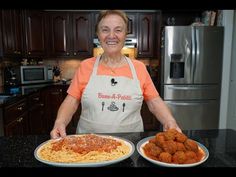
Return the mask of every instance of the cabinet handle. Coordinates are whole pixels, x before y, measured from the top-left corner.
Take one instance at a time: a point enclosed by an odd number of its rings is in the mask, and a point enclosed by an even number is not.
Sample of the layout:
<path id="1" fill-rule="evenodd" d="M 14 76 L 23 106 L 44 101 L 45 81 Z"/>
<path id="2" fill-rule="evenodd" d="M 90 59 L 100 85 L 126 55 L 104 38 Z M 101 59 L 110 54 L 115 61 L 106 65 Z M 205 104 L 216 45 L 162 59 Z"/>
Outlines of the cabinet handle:
<path id="1" fill-rule="evenodd" d="M 23 118 L 24 117 L 21 117 L 17 119 L 17 122 L 22 122 Z"/>
<path id="2" fill-rule="evenodd" d="M 74 51 L 74 56 L 77 55 L 76 51 L 75 53 Z"/>
<path id="3" fill-rule="evenodd" d="M 68 52 L 66 54 L 68 57 L 70 53 Z"/>
<path id="4" fill-rule="evenodd" d="M 59 89 L 60 92 L 62 92 L 62 89 Z"/>
<path id="5" fill-rule="evenodd" d="M 43 107 L 44 105 L 45 104 L 41 103 L 40 106 Z"/>
<path id="6" fill-rule="evenodd" d="M 16 109 L 21 111 L 23 108 L 21 107 L 16 107 L 18 108 Z"/>
<path id="7" fill-rule="evenodd" d="M 29 55 L 31 55 L 31 52 L 28 52 Z"/>
<path id="8" fill-rule="evenodd" d="M 39 97 L 34 97 L 36 98 L 32 98 L 34 99 L 32 100 L 39 101 Z"/>

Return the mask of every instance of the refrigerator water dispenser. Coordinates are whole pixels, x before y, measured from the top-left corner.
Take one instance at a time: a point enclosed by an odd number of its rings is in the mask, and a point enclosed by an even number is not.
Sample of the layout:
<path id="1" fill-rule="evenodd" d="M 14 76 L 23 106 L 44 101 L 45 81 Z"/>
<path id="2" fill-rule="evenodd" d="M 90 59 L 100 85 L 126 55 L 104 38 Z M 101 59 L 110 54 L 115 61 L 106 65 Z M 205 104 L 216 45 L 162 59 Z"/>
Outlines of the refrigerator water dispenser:
<path id="1" fill-rule="evenodd" d="M 171 54 L 170 70 L 170 78 L 178 79 L 179 78 L 184 78 L 184 62 L 181 62 L 182 54 Z"/>

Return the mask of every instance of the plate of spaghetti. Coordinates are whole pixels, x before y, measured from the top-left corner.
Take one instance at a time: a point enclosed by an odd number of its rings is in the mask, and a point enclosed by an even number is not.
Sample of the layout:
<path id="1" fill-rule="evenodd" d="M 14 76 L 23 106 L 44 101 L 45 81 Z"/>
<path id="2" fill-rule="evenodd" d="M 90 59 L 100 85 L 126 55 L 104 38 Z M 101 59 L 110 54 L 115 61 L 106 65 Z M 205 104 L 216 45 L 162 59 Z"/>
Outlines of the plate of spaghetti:
<path id="1" fill-rule="evenodd" d="M 48 140 L 41 144 L 35 149 L 34 154 L 35 158 L 39 161 L 46 164 L 55 166 L 66 167 L 96 167 L 110 165 L 124 160 L 130 157 L 134 152 L 135 148 L 134 144 L 130 141 L 123 138 L 108 135 L 88 134 L 80 134 L 78 135 L 69 135 L 63 138 L 56 139 L 52 139 Z"/>
<path id="2" fill-rule="evenodd" d="M 185 135 L 173 129 L 171 129 L 165 132 L 160 132 L 153 136 L 147 137 L 143 139 L 138 142 L 136 147 L 139 154 L 144 158 L 150 162 L 157 165 L 167 167 L 191 167 L 199 165 L 203 163 L 207 160 L 209 156 L 209 152 L 206 147 L 202 144 L 196 141 L 189 138 Z"/>

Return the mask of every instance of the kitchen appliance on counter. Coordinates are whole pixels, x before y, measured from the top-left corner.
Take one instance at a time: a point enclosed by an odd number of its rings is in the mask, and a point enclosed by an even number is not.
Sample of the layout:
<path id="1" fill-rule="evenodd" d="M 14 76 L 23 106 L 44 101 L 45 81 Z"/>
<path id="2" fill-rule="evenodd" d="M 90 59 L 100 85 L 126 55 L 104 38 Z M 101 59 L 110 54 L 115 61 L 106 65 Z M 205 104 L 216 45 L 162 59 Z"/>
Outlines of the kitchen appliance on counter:
<path id="1" fill-rule="evenodd" d="M 53 69 L 51 66 L 41 65 L 25 65 L 27 66 L 22 66 L 6 67 L 4 70 L 4 85 L 10 86 L 15 85 L 33 84 L 38 83 L 52 82 L 53 80 Z"/>
<path id="2" fill-rule="evenodd" d="M 16 76 L 17 69 L 14 67 L 10 67 L 8 66 L 4 68 L 4 85 L 13 86 L 18 85 L 19 83 L 19 81 Z"/>
<path id="3" fill-rule="evenodd" d="M 164 44 L 162 49 L 161 78 L 161 96 L 171 110 L 178 123 L 182 129 L 217 129 L 219 124 L 220 95 L 221 91 L 222 60 L 223 50 L 223 43 L 224 29 L 223 27 L 201 26 L 166 26 L 164 29 Z"/>

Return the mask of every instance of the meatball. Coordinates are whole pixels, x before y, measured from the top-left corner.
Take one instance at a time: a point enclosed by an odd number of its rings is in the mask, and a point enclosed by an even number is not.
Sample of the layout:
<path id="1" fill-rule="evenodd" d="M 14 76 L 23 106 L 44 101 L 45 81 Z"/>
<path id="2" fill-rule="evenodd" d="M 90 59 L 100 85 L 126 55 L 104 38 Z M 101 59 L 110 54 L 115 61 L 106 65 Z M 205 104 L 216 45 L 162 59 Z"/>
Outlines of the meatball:
<path id="1" fill-rule="evenodd" d="M 193 159 L 197 160 L 197 156 L 195 152 L 191 151 L 186 151 L 185 154 L 187 159 L 189 159 L 189 160 Z"/>
<path id="2" fill-rule="evenodd" d="M 174 154 L 175 153 L 177 149 L 176 142 L 172 140 L 167 140 L 169 141 L 165 141 L 165 143 L 163 145 L 163 149 L 166 153 L 167 152 L 171 154 Z"/>
<path id="3" fill-rule="evenodd" d="M 177 151 L 186 151 L 186 149 L 183 143 L 177 142 L 176 143 Z"/>
<path id="4" fill-rule="evenodd" d="M 164 134 L 162 131 L 161 133 L 157 133 L 155 137 L 156 137 L 156 143 L 159 147 L 163 147 L 164 142 L 165 144 L 165 139 Z"/>
<path id="5" fill-rule="evenodd" d="M 174 163 L 179 164 L 183 164 L 186 160 L 186 156 L 184 152 L 182 151 L 178 151 L 172 156 L 173 162 Z"/>
<path id="6" fill-rule="evenodd" d="M 190 139 L 187 139 L 184 143 L 184 144 L 186 148 L 186 149 L 191 151 L 198 152 L 198 146 L 196 142 Z"/>
<path id="7" fill-rule="evenodd" d="M 182 143 L 183 143 L 187 140 L 187 136 L 182 133 L 177 132 L 179 133 L 175 134 L 176 141 Z"/>
<path id="8" fill-rule="evenodd" d="M 149 150 L 156 146 L 154 143 L 148 142 L 150 143 L 145 144 L 145 146 L 143 148 L 144 150 L 149 151 L 151 151 Z"/>
<path id="9" fill-rule="evenodd" d="M 165 140 L 175 140 L 175 136 L 177 132 L 178 134 L 178 131 L 174 129 L 170 129 L 165 132 L 164 133 Z"/>
<path id="10" fill-rule="evenodd" d="M 151 143 L 153 143 L 157 145 L 157 141 L 156 137 L 153 138 L 148 141 Z"/>
<path id="11" fill-rule="evenodd" d="M 161 154 L 160 152 L 159 159 L 159 160 L 163 162 L 170 163 L 172 162 L 172 155 L 170 153 L 166 152 L 162 152 Z"/>
<path id="12" fill-rule="evenodd" d="M 153 143 L 148 143 L 143 147 L 145 148 L 143 148 L 146 154 L 152 156 L 158 157 L 159 155 L 163 150 L 159 147 L 157 146 Z"/>

